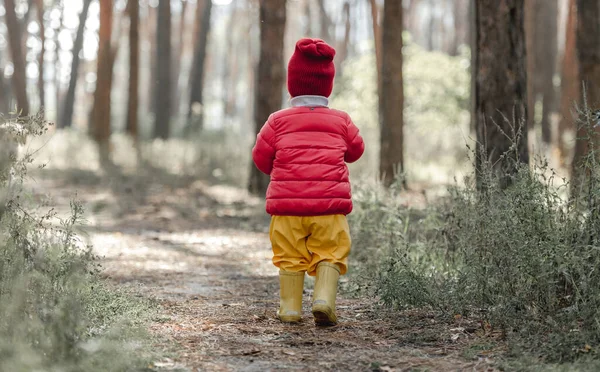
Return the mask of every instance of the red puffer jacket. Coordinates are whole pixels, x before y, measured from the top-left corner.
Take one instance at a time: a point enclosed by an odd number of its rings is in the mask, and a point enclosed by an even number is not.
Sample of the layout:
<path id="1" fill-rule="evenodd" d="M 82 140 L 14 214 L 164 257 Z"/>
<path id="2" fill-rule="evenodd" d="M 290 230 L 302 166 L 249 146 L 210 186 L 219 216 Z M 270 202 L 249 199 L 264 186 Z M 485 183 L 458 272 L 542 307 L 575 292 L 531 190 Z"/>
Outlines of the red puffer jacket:
<path id="1" fill-rule="evenodd" d="M 271 215 L 310 216 L 337 214 L 347 215 L 352 211 L 351 190 L 347 163 L 356 162 L 364 153 L 364 143 L 358 129 L 352 122 L 348 114 L 325 107 L 295 107 L 279 111 L 271 115 L 257 136 L 257 140 L 252 152 L 254 162 L 259 170 L 272 176 L 267 193 L 266 211 Z"/>

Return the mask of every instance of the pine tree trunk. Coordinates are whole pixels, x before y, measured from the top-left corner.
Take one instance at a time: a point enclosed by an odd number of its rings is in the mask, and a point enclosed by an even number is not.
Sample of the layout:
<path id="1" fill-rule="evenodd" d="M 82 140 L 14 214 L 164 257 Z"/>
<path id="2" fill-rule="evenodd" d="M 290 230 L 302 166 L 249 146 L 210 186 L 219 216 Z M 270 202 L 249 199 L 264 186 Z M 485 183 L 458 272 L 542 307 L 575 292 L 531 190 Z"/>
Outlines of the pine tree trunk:
<path id="1" fill-rule="evenodd" d="M 380 172 L 385 186 L 390 186 L 399 174 L 404 171 L 403 152 L 403 108 L 404 102 L 402 69 L 403 65 L 402 46 L 402 32 L 403 28 L 402 3 L 394 0 L 386 0 L 384 4 L 382 35 L 382 78 L 381 93 L 379 99 L 380 125 L 381 132 L 380 143 Z"/>
<path id="2" fill-rule="evenodd" d="M 112 35 L 113 11 L 113 0 L 102 0 L 100 3 L 100 17 L 99 42 L 97 64 L 97 80 L 92 113 L 92 134 L 99 147 L 100 160 L 103 165 L 110 163 L 109 150 L 109 143 L 111 132 L 111 103 L 110 99 L 112 83 L 111 43 Z"/>
<path id="3" fill-rule="evenodd" d="M 80 14 L 77 32 L 73 46 L 70 80 L 68 90 L 64 102 L 62 116 L 59 122 L 59 127 L 70 127 L 72 123 L 76 90 L 78 79 L 80 62 L 80 58 L 79 56 L 83 47 L 85 25 L 90 5 L 93 0 L 84 0 L 82 12 Z"/>
<path id="4" fill-rule="evenodd" d="M 582 102 L 591 110 L 596 110 L 600 108 L 600 74 L 600 22 L 600 0 L 577 0 L 577 36 L 576 40 L 579 64 L 579 76 L 584 85 L 585 97 L 582 97 Z M 577 193 L 577 189 L 582 186 L 586 178 L 582 166 L 589 154 L 594 157 L 593 163 L 597 162 L 598 154 L 590 153 L 590 147 L 594 146 L 594 152 L 598 151 L 597 147 L 598 143 L 597 134 L 592 133 L 593 129 L 589 128 L 589 123 L 579 123 L 577 130 L 577 136 L 573 161 L 571 191 Z M 596 131 L 600 130 L 597 126 Z"/>
<path id="5" fill-rule="evenodd" d="M 332 22 L 328 15 L 327 11 L 324 4 L 325 0 L 317 0 L 319 10 L 320 24 L 321 29 L 320 33 L 320 37 L 325 41 L 330 44 L 334 43 L 334 39 L 331 34 Z"/>
<path id="6" fill-rule="evenodd" d="M 10 93 L 8 84 L 6 82 L 4 76 L 4 67 L 0 64 L 0 114 L 7 114 L 9 110 Z M 0 49 L 0 62 L 2 59 L 2 52 Z"/>
<path id="7" fill-rule="evenodd" d="M 542 21 L 537 23 L 536 35 L 540 36 L 537 46 L 536 56 L 539 56 L 540 75 L 539 86 L 539 90 L 542 96 L 542 105 L 543 105 L 541 126 L 542 130 L 542 139 L 544 143 L 550 144 L 552 137 L 550 117 L 556 107 L 556 93 L 553 81 L 556 70 L 556 62 L 558 51 L 558 0 L 544 0 L 540 7 L 540 20 Z M 543 0 L 535 0 L 540 2 Z"/>
<path id="8" fill-rule="evenodd" d="M 44 13 L 45 11 L 44 4 L 43 0 L 36 0 L 38 21 L 39 27 L 39 32 L 41 44 L 38 62 L 38 89 L 40 109 L 45 109 L 45 65 L 44 61 L 46 40 L 45 35 Z"/>
<path id="9" fill-rule="evenodd" d="M 382 45 L 381 26 L 379 22 L 380 14 L 379 8 L 377 4 L 377 0 L 370 0 L 372 24 L 376 59 L 377 76 L 377 80 L 378 92 L 381 92 L 382 68 Z"/>
<path id="10" fill-rule="evenodd" d="M 350 14 L 351 10 L 350 3 L 348 0 L 344 4 L 343 8 L 344 20 L 345 28 L 344 37 L 337 49 L 335 60 L 336 68 L 336 76 L 341 76 L 342 70 L 342 65 L 347 58 L 349 53 L 349 49 L 351 29 L 351 18 Z"/>
<path id="11" fill-rule="evenodd" d="M 476 34 L 477 41 L 475 69 L 476 73 L 475 98 L 477 139 L 483 150 L 476 158 L 476 168 L 478 181 L 481 187 L 483 161 L 489 161 L 501 181 L 501 185 L 506 188 L 511 182 L 511 177 L 517 170 L 519 163 L 529 164 L 529 157 L 527 143 L 527 125 L 523 123 L 527 116 L 527 82 L 524 25 L 524 6 L 522 0 L 476 0 L 475 5 Z"/>
<path id="12" fill-rule="evenodd" d="M 128 5 L 128 10 L 130 22 L 129 31 L 129 75 L 128 98 L 128 106 L 126 131 L 136 142 L 138 138 L 138 114 L 139 92 L 139 70 L 140 54 L 139 31 L 139 0 L 129 0 Z"/>
<path id="13" fill-rule="evenodd" d="M 549 144 L 551 140 L 551 133 L 550 114 L 554 110 L 555 92 L 553 82 L 555 70 L 555 63 L 558 47 L 557 43 L 558 23 L 558 0 L 525 0 L 525 23 L 527 50 L 528 98 L 528 123 L 533 129 L 537 124 L 535 120 L 535 108 L 537 101 L 541 99 L 543 109 L 541 124 L 543 142 Z"/>
<path id="14" fill-rule="evenodd" d="M 178 34 L 177 38 L 176 49 L 173 54 L 172 91 L 172 104 L 174 116 L 178 119 L 182 102 L 180 100 L 181 96 L 180 81 L 183 59 L 183 53 L 185 48 L 186 22 L 186 14 L 189 2 L 184 0 L 182 0 L 181 3 L 182 8 L 178 24 Z"/>
<path id="15" fill-rule="evenodd" d="M 156 67 L 157 68 L 154 92 L 155 121 L 154 126 L 154 138 L 168 139 L 170 135 L 171 103 L 171 24 L 171 11 L 170 0 L 159 0 L 159 4 L 157 22 L 157 41 Z"/>
<path id="16" fill-rule="evenodd" d="M 12 80 L 13 89 L 16 96 L 18 108 L 23 116 L 29 115 L 29 103 L 27 95 L 26 76 L 26 67 L 25 58 L 22 47 L 21 38 L 21 26 L 17 18 L 15 10 L 15 0 L 4 0 L 5 10 L 5 19 L 8 32 L 9 43 L 14 70 Z"/>
<path id="17" fill-rule="evenodd" d="M 199 0 L 197 5 L 195 40 L 194 54 L 190 79 L 190 102 L 188 110 L 188 120 L 187 133 L 202 131 L 204 114 L 203 99 L 204 77 L 207 43 L 210 30 L 210 23 L 212 8 L 212 0 Z"/>
<path id="18" fill-rule="evenodd" d="M 56 120 L 60 122 L 61 108 L 61 89 L 60 76 L 62 67 L 59 56 L 59 53 L 54 53 L 54 59 L 53 63 L 54 67 L 54 78 L 55 92 L 56 114 Z M 59 34 L 63 27 L 64 17 L 64 5 L 61 0 L 57 0 L 57 7 L 60 12 L 60 17 L 58 22 L 53 29 L 54 33 L 54 37 L 53 42 L 58 49 L 60 43 L 59 38 Z M 92 125 L 91 123 L 88 125 Z"/>
<path id="19" fill-rule="evenodd" d="M 568 156 L 564 135 L 569 131 L 573 131 L 575 127 L 574 116 L 575 105 L 580 102 L 580 95 L 581 87 L 578 68 L 578 60 L 576 48 L 577 20 L 577 7 L 576 0 L 569 0 L 568 18 L 566 27 L 565 48 L 563 54 L 561 78 L 560 119 L 557 138 L 558 142 L 559 156 L 562 164 L 564 165 Z"/>
<path id="20" fill-rule="evenodd" d="M 285 23 L 286 25 L 286 0 L 260 0 L 260 53 L 255 92 L 255 110 L 254 114 L 255 130 L 258 134 L 270 114 L 280 109 L 282 105 L 282 89 L 284 84 L 285 74 L 283 56 Z M 270 177 L 263 174 L 252 164 L 249 185 L 249 192 L 260 195 L 265 195 Z"/>

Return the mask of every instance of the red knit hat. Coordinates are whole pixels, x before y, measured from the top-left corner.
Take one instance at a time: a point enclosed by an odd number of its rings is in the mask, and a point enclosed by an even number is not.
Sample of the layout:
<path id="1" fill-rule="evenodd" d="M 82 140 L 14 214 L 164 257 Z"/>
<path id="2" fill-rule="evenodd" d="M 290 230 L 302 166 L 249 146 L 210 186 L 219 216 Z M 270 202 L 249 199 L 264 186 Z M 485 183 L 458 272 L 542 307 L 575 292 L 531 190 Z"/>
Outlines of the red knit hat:
<path id="1" fill-rule="evenodd" d="M 290 60 L 288 66 L 287 83 L 288 91 L 292 97 L 304 95 L 318 95 L 328 97 L 331 95 L 335 73 L 335 67 L 333 60 L 336 53 L 334 49 L 322 40 L 316 39 L 305 38 L 299 40 L 296 44 L 295 51 Z"/>

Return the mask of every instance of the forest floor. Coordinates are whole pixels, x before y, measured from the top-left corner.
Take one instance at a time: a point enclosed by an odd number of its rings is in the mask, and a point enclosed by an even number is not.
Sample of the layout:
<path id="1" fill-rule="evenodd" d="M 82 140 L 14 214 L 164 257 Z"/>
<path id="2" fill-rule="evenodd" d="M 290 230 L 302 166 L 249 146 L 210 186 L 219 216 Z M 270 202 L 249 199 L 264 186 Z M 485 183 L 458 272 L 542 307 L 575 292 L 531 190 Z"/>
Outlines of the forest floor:
<path id="1" fill-rule="evenodd" d="M 83 232 L 102 259 L 105 276 L 114 283 L 156 301 L 158 312 L 149 328 L 156 339 L 154 346 L 161 358 L 154 363 L 157 370 L 210 371 L 344 370 L 352 371 L 492 371 L 493 354 L 503 353 L 498 343 L 486 341 L 477 326 L 460 319 L 443 323 L 427 312 L 394 312 L 380 308 L 373 299 L 342 294 L 338 301 L 339 325 L 329 328 L 315 328 L 310 312 L 311 283 L 306 287 L 304 299 L 304 321 L 296 325 L 281 324 L 274 315 L 278 304 L 278 285 L 277 270 L 270 262 L 271 252 L 267 233 L 269 220 L 263 210 L 263 202 L 234 187 L 214 185 L 199 181 L 172 179 L 149 172 L 132 176 L 120 175 L 108 178 L 95 173 L 52 170 L 37 174 L 32 185 L 37 195 L 48 194 L 56 206 L 69 206 L 68 201 L 76 196 L 86 208 L 87 224 Z"/>

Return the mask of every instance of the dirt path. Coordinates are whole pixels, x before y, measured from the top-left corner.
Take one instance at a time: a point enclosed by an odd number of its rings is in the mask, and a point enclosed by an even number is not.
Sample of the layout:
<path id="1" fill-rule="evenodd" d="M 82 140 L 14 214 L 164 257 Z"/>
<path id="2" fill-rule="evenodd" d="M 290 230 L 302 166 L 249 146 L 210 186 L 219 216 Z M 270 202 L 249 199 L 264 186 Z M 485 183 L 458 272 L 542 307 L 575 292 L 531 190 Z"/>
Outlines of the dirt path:
<path id="1" fill-rule="evenodd" d="M 262 202 L 232 188 L 211 186 L 199 182 L 184 185 L 156 186 L 144 181 L 123 180 L 108 182 L 99 178 L 73 184 L 72 180 L 38 180 L 36 187 L 53 195 L 61 205 L 76 192 L 90 213 L 87 233 L 98 254 L 103 255 L 106 276 L 117 283 L 132 287 L 143 295 L 157 299 L 160 306 L 159 315 L 151 327 L 161 341 L 156 346 L 170 356 L 155 363 L 159 369 L 177 369 L 187 371 L 276 371 L 280 370 L 433 371 L 491 370 L 485 356 L 469 361 L 459 355 L 470 335 L 453 329 L 451 325 L 437 324 L 433 317 L 420 313 L 393 314 L 381 310 L 369 299 L 340 298 L 339 308 L 340 325 L 320 330 L 313 325 L 309 308 L 312 283 L 309 279 L 304 299 L 304 321 L 298 325 L 282 325 L 275 317 L 278 295 L 277 269 L 270 264 L 270 248 L 267 233 L 268 219 L 262 211 Z"/>

